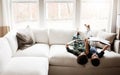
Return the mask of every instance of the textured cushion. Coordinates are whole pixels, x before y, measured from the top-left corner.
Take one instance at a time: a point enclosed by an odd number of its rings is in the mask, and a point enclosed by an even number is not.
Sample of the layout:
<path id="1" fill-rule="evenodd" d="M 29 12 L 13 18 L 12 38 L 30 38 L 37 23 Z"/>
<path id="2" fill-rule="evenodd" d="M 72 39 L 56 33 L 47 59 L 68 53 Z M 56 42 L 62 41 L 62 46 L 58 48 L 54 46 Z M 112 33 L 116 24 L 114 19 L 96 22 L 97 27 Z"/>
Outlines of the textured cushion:
<path id="1" fill-rule="evenodd" d="M 48 75 L 48 59 L 47 58 L 39 57 L 16 57 L 12 58 L 12 59 L 8 64 L 3 72 L 3 74 L 1 75 Z"/>
<path id="2" fill-rule="evenodd" d="M 28 47 L 35 43 L 34 37 L 32 32 L 28 26 L 27 28 L 19 30 L 17 33 L 16 38 L 17 36 L 18 45 L 18 49 L 23 49 Z"/>
<path id="3" fill-rule="evenodd" d="M 1 71 L 9 61 L 11 59 L 12 55 L 12 51 L 9 44 L 7 39 L 5 38 L 0 38 L 0 73 Z"/>
<path id="4" fill-rule="evenodd" d="M 44 57 L 48 57 L 49 52 L 49 48 L 48 44 L 36 44 L 23 50 L 18 50 L 14 56 L 22 57 L 25 56 L 30 56 L 30 57 L 34 56 L 38 57 L 36 56 Z"/>
<path id="5" fill-rule="evenodd" d="M 49 32 L 49 43 L 52 44 L 65 44 L 71 41 L 72 40 L 72 36 L 75 34 L 75 30 L 68 30 L 54 29 L 50 29 Z"/>
<path id="6" fill-rule="evenodd" d="M 50 58 L 49 56 L 50 65 L 55 66 L 62 66 L 66 67 L 64 66 L 69 67 L 83 67 L 84 69 L 84 66 L 77 64 L 76 59 L 77 57 L 70 53 L 68 53 L 65 47 L 65 45 L 52 45 L 50 48 Z M 98 65 L 99 69 L 101 67 L 120 67 L 120 55 L 111 51 L 112 52 L 107 51 L 106 50 L 103 58 L 101 58 L 101 63 L 99 67 Z M 95 67 L 91 64 L 90 60 L 89 60 L 85 67 L 88 68 L 90 68 Z M 102 50 L 98 49 L 99 52 Z"/>
<path id="7" fill-rule="evenodd" d="M 47 43 L 48 45 L 48 30 L 44 28 L 42 29 L 32 29 L 32 30 L 34 34 L 35 42 L 40 43 Z"/>

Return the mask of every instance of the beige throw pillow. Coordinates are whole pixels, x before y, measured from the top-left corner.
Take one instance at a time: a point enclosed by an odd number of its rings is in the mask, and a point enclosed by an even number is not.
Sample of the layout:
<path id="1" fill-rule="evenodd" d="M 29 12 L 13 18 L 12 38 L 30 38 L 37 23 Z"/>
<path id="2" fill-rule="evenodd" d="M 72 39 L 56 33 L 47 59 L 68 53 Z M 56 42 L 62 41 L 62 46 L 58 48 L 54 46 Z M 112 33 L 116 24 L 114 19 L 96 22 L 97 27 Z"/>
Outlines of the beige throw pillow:
<path id="1" fill-rule="evenodd" d="M 117 33 L 110 33 L 102 31 L 99 31 L 97 35 L 97 37 L 102 38 L 100 39 L 108 40 L 112 45 L 114 38 L 115 40 L 116 34 Z"/>
<path id="2" fill-rule="evenodd" d="M 97 37 L 108 41 L 111 43 L 109 44 L 112 44 L 116 36 L 116 33 L 110 33 L 102 31 L 99 31 L 97 35 Z M 106 45 L 105 44 L 98 42 L 96 44 L 97 47 L 102 48 Z"/>

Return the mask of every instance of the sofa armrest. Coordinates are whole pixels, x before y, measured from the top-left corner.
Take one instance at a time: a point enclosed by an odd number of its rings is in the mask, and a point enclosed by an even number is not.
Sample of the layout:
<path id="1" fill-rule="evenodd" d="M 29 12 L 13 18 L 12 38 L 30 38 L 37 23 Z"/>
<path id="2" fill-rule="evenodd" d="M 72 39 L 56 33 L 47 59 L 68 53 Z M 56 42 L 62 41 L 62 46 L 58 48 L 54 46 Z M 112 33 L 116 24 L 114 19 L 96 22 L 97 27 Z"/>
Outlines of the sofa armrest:
<path id="1" fill-rule="evenodd" d="M 114 50 L 116 53 L 120 53 L 120 40 L 115 40 L 114 43 Z"/>
<path id="2" fill-rule="evenodd" d="M 9 44 L 7 39 L 3 37 L 4 38 L 0 38 L 0 73 L 6 65 L 10 60 L 12 56 L 12 52 Z"/>

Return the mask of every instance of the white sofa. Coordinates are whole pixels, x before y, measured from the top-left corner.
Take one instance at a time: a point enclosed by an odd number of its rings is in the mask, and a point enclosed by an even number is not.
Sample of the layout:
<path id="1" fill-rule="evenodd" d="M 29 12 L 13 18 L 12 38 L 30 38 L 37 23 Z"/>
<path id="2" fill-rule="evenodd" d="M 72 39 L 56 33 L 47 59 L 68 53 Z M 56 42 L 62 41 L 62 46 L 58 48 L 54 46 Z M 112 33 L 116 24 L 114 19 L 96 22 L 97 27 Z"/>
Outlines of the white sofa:
<path id="1" fill-rule="evenodd" d="M 30 47 L 27 48 L 23 50 L 16 50 L 18 49 L 18 45 L 16 35 L 16 31 L 12 31 L 2 38 L 0 38 L 0 75 L 114 75 L 120 75 L 120 54 L 118 54 L 112 51 L 105 51 L 105 54 L 103 58 L 101 58 L 101 62 L 100 66 L 96 67 L 95 67 L 91 65 L 90 60 L 89 61 L 85 66 L 81 65 L 79 65 L 76 61 L 76 59 L 77 57 L 70 53 L 66 51 L 65 45 L 66 43 L 72 40 L 72 35 L 77 31 L 73 30 L 67 30 L 49 29 L 51 30 L 43 29 L 33 29 L 32 32 L 33 30 L 35 41 L 36 43 Z M 100 49 L 97 50 L 100 51 Z"/>

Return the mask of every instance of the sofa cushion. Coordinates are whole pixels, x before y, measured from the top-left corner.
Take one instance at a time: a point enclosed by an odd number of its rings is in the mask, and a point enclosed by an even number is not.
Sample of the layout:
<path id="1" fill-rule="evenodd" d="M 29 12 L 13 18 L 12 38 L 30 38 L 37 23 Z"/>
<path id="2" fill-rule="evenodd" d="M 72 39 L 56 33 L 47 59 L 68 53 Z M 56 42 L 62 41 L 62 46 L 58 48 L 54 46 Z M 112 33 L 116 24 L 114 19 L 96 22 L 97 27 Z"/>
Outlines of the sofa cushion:
<path id="1" fill-rule="evenodd" d="M 9 44 L 7 39 L 5 38 L 0 38 L 0 73 L 1 71 L 6 65 L 10 60 L 12 56 L 12 51 Z"/>
<path id="2" fill-rule="evenodd" d="M 11 60 L 6 67 L 3 72 L 2 75 L 48 75 L 48 58 L 40 57 L 15 57 L 11 59 Z"/>
<path id="3" fill-rule="evenodd" d="M 49 32 L 49 43 L 52 44 L 65 44 L 71 41 L 72 40 L 72 36 L 75 34 L 75 30 L 68 30 L 54 29 L 50 29 Z"/>
<path id="4" fill-rule="evenodd" d="M 104 57 L 101 59 L 101 66 L 104 67 L 120 67 L 120 54 L 118 54 L 112 51 L 105 51 Z M 99 49 L 99 51 L 100 51 L 100 50 Z"/>
<path id="5" fill-rule="evenodd" d="M 49 59 L 50 65 L 59 66 L 65 66 L 72 67 L 70 66 L 74 67 L 75 66 L 79 66 L 77 63 L 76 59 L 77 57 L 70 53 L 68 53 L 65 47 L 65 45 L 52 45 L 50 48 L 50 52 Z"/>
<path id="6" fill-rule="evenodd" d="M 50 58 L 49 56 L 50 65 L 55 66 L 59 66 L 74 67 L 80 67 L 80 66 L 84 67 L 84 66 L 78 64 L 76 60 L 77 57 L 70 53 L 68 53 L 65 47 L 65 45 L 52 45 L 50 48 Z M 97 67 L 118 67 L 119 66 L 120 68 L 120 55 L 111 51 L 112 52 L 106 51 L 105 50 L 105 54 L 103 58 L 101 58 L 101 62 L 100 66 Z M 88 68 L 95 67 L 91 64 L 90 59 L 89 60 L 85 67 L 87 68 Z M 99 52 L 102 50 L 98 49 Z"/>
<path id="7" fill-rule="evenodd" d="M 32 29 L 33 33 L 34 33 L 35 41 L 35 42 L 40 43 L 47 43 L 48 45 L 48 30 L 44 28 L 40 28 L 42 29 Z"/>
<path id="8" fill-rule="evenodd" d="M 49 48 L 48 44 L 36 44 L 23 50 L 19 50 L 16 52 L 17 53 L 13 55 L 16 56 L 22 56 L 20 57 L 25 56 L 37 56 L 35 57 L 39 56 L 44 57 L 48 57 L 49 52 Z"/>
<path id="9" fill-rule="evenodd" d="M 15 54 L 18 48 L 18 45 L 16 35 L 16 30 L 13 30 L 11 31 L 5 35 L 5 39 L 6 37 L 12 50 L 12 53 Z"/>

